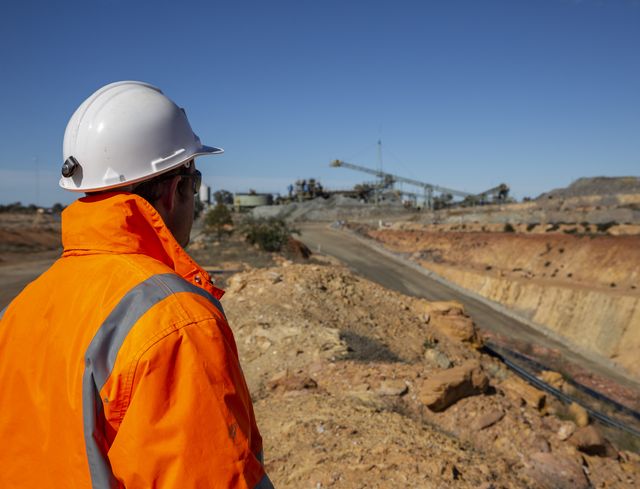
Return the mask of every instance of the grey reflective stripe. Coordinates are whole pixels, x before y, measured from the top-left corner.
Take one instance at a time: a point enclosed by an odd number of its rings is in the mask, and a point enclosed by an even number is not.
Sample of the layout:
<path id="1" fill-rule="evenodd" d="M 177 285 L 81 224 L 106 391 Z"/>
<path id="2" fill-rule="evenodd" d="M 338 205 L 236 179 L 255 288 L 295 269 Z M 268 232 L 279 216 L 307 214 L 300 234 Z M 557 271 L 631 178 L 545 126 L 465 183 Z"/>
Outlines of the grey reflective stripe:
<path id="1" fill-rule="evenodd" d="M 85 442 L 93 489 L 117 488 L 118 484 L 113 475 L 107 455 L 108 445 L 105 435 L 105 421 L 100 391 L 111 373 L 120 348 L 131 329 L 149 309 L 171 295 L 182 292 L 190 292 L 206 298 L 224 315 L 224 311 L 218 300 L 202 289 L 188 282 L 178 275 L 169 273 L 153 276 L 131 289 L 121 300 L 98 329 L 85 354 L 85 368 L 83 378 L 83 418 Z"/>
<path id="2" fill-rule="evenodd" d="M 2 319 L 6 310 L 8 306 L 7 306 L 3 309 L 2 310 L 1 312 L 0 310 L 0 320 Z"/>
<path id="3" fill-rule="evenodd" d="M 186 281 L 178 275 L 172 274 L 154 275 L 136 286 L 125 295 L 100 327 L 88 348 L 86 354 L 86 359 L 93 363 L 93 372 L 99 390 L 103 387 L 114 366 L 117 355 L 121 346 L 133 325 L 152 307 L 172 294 L 182 292 L 190 292 L 204 297 L 211 301 L 224 316 L 224 312 L 218 300 L 202 289 Z"/>
<path id="4" fill-rule="evenodd" d="M 274 489 L 274 487 L 267 474 L 265 472 L 265 474 L 255 487 L 255 489 Z"/>

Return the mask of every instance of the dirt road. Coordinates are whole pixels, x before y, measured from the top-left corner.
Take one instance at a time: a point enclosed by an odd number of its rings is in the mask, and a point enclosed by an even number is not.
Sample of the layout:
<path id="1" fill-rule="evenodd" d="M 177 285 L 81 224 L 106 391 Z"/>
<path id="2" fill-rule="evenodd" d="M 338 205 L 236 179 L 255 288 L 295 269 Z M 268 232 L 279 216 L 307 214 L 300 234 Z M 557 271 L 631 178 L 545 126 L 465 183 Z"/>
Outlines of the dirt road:
<path id="1" fill-rule="evenodd" d="M 337 258 L 363 277 L 404 294 L 436 301 L 447 300 L 455 300 L 462 303 L 477 325 L 481 330 L 493 332 L 514 340 L 557 350 L 564 359 L 590 372 L 595 372 L 640 392 L 640 383 L 629 378 L 613 367 L 604 359 L 577 353 L 566 345 L 553 339 L 512 316 L 499 312 L 500 307 L 493 308 L 486 303 L 429 277 L 429 271 L 416 269 L 415 265 L 399 257 L 392 256 L 346 232 L 331 228 L 324 224 L 309 223 L 301 226 L 301 240 L 314 252 L 320 252 Z"/>

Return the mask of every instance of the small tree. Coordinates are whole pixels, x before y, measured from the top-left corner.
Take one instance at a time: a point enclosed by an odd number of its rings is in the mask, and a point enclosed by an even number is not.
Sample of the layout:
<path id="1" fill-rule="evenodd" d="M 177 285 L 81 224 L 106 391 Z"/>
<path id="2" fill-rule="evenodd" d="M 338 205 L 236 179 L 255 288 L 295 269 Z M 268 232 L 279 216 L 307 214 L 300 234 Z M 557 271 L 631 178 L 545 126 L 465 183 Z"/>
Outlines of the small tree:
<path id="1" fill-rule="evenodd" d="M 217 237 L 220 238 L 225 234 L 231 234 L 232 231 L 228 229 L 228 226 L 232 225 L 233 221 L 231 213 L 227 206 L 223 204 L 218 204 L 206 213 L 204 222 L 205 228 L 205 233 L 210 234 L 216 233 Z"/>
<path id="2" fill-rule="evenodd" d="M 58 203 L 54 203 L 51 209 L 53 214 L 59 214 L 63 211 L 65 207 L 60 203 L 56 202 Z"/>
<path id="3" fill-rule="evenodd" d="M 282 219 L 274 218 L 257 218 L 247 217 L 243 222 L 241 226 L 241 231 L 247 241 L 252 244 L 256 244 L 265 251 L 273 252 L 280 251 L 287 243 L 292 234 L 299 234 L 298 230 L 290 228 L 286 222 Z"/>
<path id="4" fill-rule="evenodd" d="M 222 189 L 217 191 L 214 194 L 214 199 L 217 204 L 227 204 L 232 205 L 233 203 L 233 194 L 226 190 Z"/>

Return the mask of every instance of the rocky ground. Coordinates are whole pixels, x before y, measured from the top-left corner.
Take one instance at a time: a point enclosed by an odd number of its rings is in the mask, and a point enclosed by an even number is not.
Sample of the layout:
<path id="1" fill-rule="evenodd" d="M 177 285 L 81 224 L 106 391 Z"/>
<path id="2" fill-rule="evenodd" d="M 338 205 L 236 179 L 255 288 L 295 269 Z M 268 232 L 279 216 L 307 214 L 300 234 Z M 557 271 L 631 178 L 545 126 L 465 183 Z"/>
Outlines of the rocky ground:
<path id="1" fill-rule="evenodd" d="M 566 408 L 512 375 L 497 361 L 479 352 L 480 342 L 472 322 L 456 303 L 430 303 L 394 293 L 351 274 L 347 269 L 332 263 L 305 265 L 285 261 L 278 267 L 248 270 L 231 276 L 223 303 L 236 335 L 244 369 L 256 402 L 256 411 L 264 437 L 268 470 L 278 487 L 537 487 L 542 488 L 635 487 L 640 479 L 640 456 L 615 449 L 577 406 Z"/>

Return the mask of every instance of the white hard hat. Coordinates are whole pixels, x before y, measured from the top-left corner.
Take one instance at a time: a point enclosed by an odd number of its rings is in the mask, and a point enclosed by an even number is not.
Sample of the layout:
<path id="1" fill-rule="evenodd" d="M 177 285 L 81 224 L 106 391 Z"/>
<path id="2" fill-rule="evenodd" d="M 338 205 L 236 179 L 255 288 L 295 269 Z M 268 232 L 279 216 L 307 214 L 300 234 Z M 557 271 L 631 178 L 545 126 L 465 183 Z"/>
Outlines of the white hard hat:
<path id="1" fill-rule="evenodd" d="M 87 192 L 110 189 L 142 181 L 180 166 L 196 156 L 223 153 L 222 149 L 202 145 L 200 139 L 194 134 L 184 111 L 154 86 L 137 81 L 124 81 L 106 85 L 98 90 L 82 103 L 69 120 L 64 136 L 62 177 L 59 185 L 66 190 Z"/>

